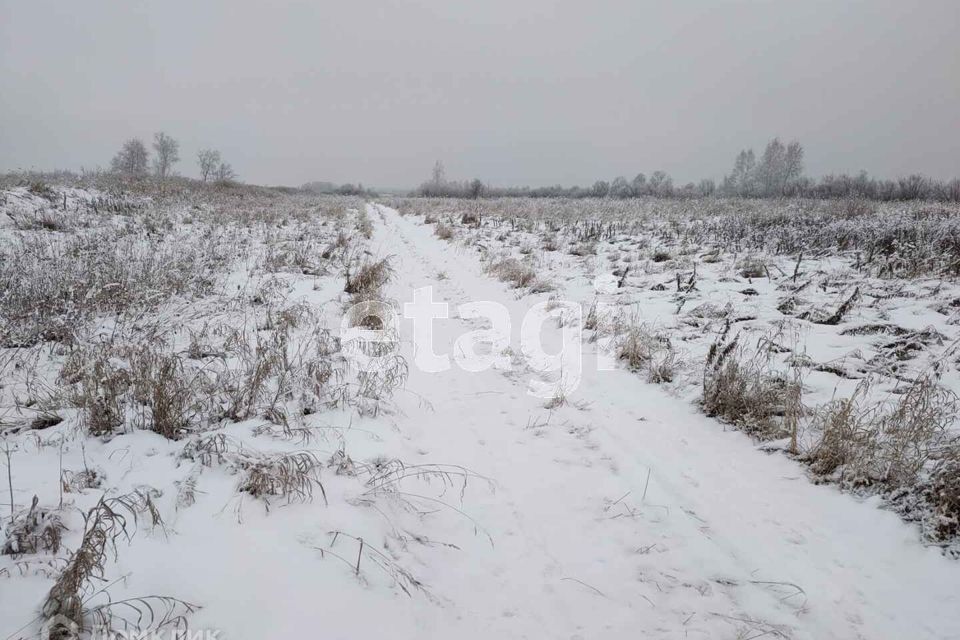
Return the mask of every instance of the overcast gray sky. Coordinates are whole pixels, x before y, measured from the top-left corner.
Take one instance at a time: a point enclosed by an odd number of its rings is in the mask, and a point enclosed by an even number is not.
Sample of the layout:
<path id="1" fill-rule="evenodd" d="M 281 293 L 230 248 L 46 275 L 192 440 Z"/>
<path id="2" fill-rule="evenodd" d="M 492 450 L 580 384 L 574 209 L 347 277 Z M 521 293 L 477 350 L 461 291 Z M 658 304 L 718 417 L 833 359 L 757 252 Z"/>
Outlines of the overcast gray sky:
<path id="1" fill-rule="evenodd" d="M 0 0 L 0 169 L 105 167 L 124 139 L 164 130 L 181 141 L 180 173 L 196 175 L 195 151 L 206 146 L 220 149 L 246 182 L 298 184 L 311 180 L 349 181 L 381 186 L 412 186 L 427 178 L 435 160 L 442 159 L 451 178 L 479 177 L 496 185 L 578 183 L 664 169 L 680 182 L 725 174 L 740 147 L 761 148 L 772 135 L 805 144 L 808 174 L 861 170 L 885 177 L 917 172 L 945 179 L 960 173 L 960 0 L 776 1 L 675 0 L 670 2 L 588 0 L 360 0 L 300 2 L 289 0 L 160 0 L 153 2 L 102 0 Z"/>

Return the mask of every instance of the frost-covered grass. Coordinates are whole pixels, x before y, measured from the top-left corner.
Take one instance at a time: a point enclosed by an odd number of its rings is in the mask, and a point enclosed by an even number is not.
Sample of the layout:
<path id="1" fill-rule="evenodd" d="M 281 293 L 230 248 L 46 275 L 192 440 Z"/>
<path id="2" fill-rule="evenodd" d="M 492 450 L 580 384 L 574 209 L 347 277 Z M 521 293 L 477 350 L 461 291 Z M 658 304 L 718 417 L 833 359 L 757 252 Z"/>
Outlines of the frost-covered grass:
<path id="1" fill-rule="evenodd" d="M 582 303 L 587 332 L 628 368 L 702 406 L 705 412 L 809 463 L 810 477 L 862 493 L 877 493 L 909 519 L 921 521 L 927 540 L 958 552 L 955 484 L 945 483 L 945 469 L 956 468 L 960 453 L 956 417 L 956 395 L 960 390 L 960 207 L 938 203 L 879 203 L 856 200 L 831 201 L 706 199 L 682 200 L 584 200 L 499 198 L 476 201 L 445 199 L 399 199 L 390 203 L 405 215 L 417 215 L 445 230 L 440 236 L 477 249 L 496 275 L 524 272 L 523 278 L 505 277 L 518 286 L 540 279 L 565 283 L 555 295 Z"/>
<path id="2" fill-rule="evenodd" d="M 362 201 L 240 186 L 208 187 L 186 182 L 127 185 L 104 176 L 77 185 L 3 177 L 0 195 L 0 450 L 10 481 L 3 503 L 0 580 L 28 580 L 32 586 L 3 604 L 4 629 L 36 633 L 48 621 L 94 631 L 183 631 L 203 603 L 191 593 L 141 593 L 127 583 L 150 565 L 150 554 L 133 543 L 137 536 L 172 536 L 173 523 L 195 508 L 208 520 L 229 504 L 238 522 L 286 505 L 319 502 L 334 512 L 329 523 L 346 539 L 360 540 L 360 557 L 348 561 L 355 580 L 383 570 L 402 591 L 426 590 L 399 558 L 382 559 L 379 542 L 364 550 L 363 537 L 372 542 L 383 533 L 382 516 L 403 524 L 421 498 L 396 500 L 401 482 L 438 481 L 451 486 L 470 472 L 430 468 L 416 474 L 395 457 L 351 458 L 344 435 L 356 416 L 375 417 L 392 411 L 392 396 L 406 381 L 407 362 L 388 345 L 371 350 L 340 343 L 340 315 L 353 301 L 377 299 L 393 274 L 389 259 L 374 257 L 369 241 L 373 228 Z M 344 541 L 335 549 L 317 546 L 323 556 L 338 557 Z"/>
<path id="3" fill-rule="evenodd" d="M 569 636 L 633 637 L 639 631 L 679 637 L 902 635 L 913 628 L 939 638 L 958 626 L 949 585 L 954 567 L 893 517 L 796 477 L 803 464 L 814 480 L 876 494 L 924 527 L 927 543 L 956 549 L 958 509 L 955 411 L 958 290 L 949 269 L 910 275 L 857 247 L 790 250 L 774 242 L 718 240 L 737 202 L 404 201 L 406 215 L 360 201 L 239 185 L 207 187 L 186 181 L 127 183 L 107 177 L 0 176 L 0 271 L 6 282 L 0 369 L 0 637 L 34 637 L 57 613 L 92 630 L 222 630 L 231 637 L 253 638 L 325 633 L 333 637 L 372 637 L 388 624 L 396 637 Z M 413 365 L 419 352 L 406 323 L 392 340 L 374 343 L 342 336 L 339 327 L 379 329 L 378 303 L 402 309 L 413 291 L 432 283 L 443 302 L 495 301 L 519 321 L 534 301 L 544 302 L 542 336 L 553 346 L 575 319 L 559 299 L 581 301 L 587 350 L 612 366 L 585 371 L 580 388 L 568 389 L 527 361 L 518 345 L 505 346 L 493 369 L 430 372 Z M 471 359 L 461 334 L 484 325 L 454 313 L 435 324 L 437 352 Z M 837 203 L 812 203 L 824 216 L 870 218 L 869 204 L 828 213 Z M 761 218 L 788 205 L 750 202 Z M 553 397 L 527 397 L 535 381 Z"/>

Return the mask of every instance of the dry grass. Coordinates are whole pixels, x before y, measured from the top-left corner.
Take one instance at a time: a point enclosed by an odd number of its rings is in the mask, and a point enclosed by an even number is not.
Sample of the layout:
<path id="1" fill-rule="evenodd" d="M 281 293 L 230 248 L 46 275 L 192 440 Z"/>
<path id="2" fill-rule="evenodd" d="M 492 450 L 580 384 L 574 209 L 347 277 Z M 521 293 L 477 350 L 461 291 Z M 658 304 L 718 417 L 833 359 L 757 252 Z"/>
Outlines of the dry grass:
<path id="1" fill-rule="evenodd" d="M 455 234 L 454 229 L 450 226 L 440 221 L 436 226 L 434 230 L 434 234 L 441 240 L 450 240 L 454 238 Z"/>
<path id="2" fill-rule="evenodd" d="M 108 558 L 117 555 L 117 542 L 123 539 L 130 540 L 140 514 L 149 513 L 154 524 L 162 525 L 151 496 L 143 492 L 135 492 L 112 498 L 103 498 L 84 515 L 85 525 L 83 537 L 77 550 L 72 553 L 65 567 L 52 586 L 41 608 L 43 618 L 48 621 L 60 615 L 71 621 L 81 630 L 89 629 L 91 624 L 109 622 L 109 610 L 99 607 L 92 609 L 86 606 L 89 599 L 94 595 L 105 578 L 105 569 Z M 63 635 L 50 637 L 71 637 Z"/>
<path id="3" fill-rule="evenodd" d="M 960 534 L 960 450 L 954 447 L 952 458 L 940 462 L 936 467 L 931 475 L 930 481 L 925 491 L 925 498 L 932 511 L 932 522 L 929 528 L 930 534 L 933 539 L 939 541 L 955 540 Z"/>
<path id="4" fill-rule="evenodd" d="M 152 237 L 106 228 L 56 237 L 31 235 L 3 245 L 0 252 L 0 347 L 28 346 L 46 341 L 75 342 L 77 330 L 98 315 L 114 315 L 154 308 L 172 296 L 202 296 L 211 292 L 233 242 L 217 234 L 177 235 L 166 233 Z"/>
<path id="5" fill-rule="evenodd" d="M 358 300 L 379 298 L 382 287 L 386 285 L 394 273 L 389 256 L 379 260 L 362 262 L 359 266 L 348 266 L 345 273 L 346 284 L 344 289 L 347 293 L 356 296 Z"/>
<path id="6" fill-rule="evenodd" d="M 741 277 L 749 279 L 762 278 L 768 274 L 766 264 L 759 258 L 753 256 L 749 256 L 740 261 L 738 268 L 738 273 Z"/>
<path id="7" fill-rule="evenodd" d="M 357 222 L 357 229 L 364 238 L 368 239 L 372 238 L 374 229 L 373 224 L 369 217 L 365 207 L 360 210 Z"/>
<path id="8" fill-rule="evenodd" d="M 626 363 L 627 367 L 633 371 L 647 371 L 652 382 L 668 382 L 673 379 L 675 356 L 669 337 L 652 331 L 636 317 L 631 317 L 624 326 L 618 327 L 619 336 L 616 341 L 616 354 L 618 359 Z"/>
<path id="9" fill-rule="evenodd" d="M 131 355 L 131 382 L 134 397 L 145 410 L 143 414 L 143 421 L 149 429 L 171 440 L 181 439 L 189 430 L 200 410 L 199 403 L 195 395 L 196 381 L 187 375 L 181 358 L 175 355 L 164 354 L 157 350 L 142 346 Z"/>
<path id="10" fill-rule="evenodd" d="M 532 286 L 537 280 L 536 273 L 533 268 L 513 258 L 509 258 L 491 264 L 487 267 L 487 271 L 502 281 L 510 284 L 515 288 L 520 288 Z"/>
<path id="11" fill-rule="evenodd" d="M 295 236 L 289 233 L 282 237 L 267 241 L 265 253 L 263 259 L 263 268 L 266 273 L 283 272 L 289 272 L 317 276 L 325 274 L 327 270 L 327 264 L 337 248 L 336 243 L 332 248 L 328 247 L 329 251 L 318 249 L 323 242 L 323 235 L 315 231 L 308 225 L 304 225 L 301 231 Z"/>
<path id="12" fill-rule="evenodd" d="M 111 434 L 122 427 L 126 421 L 127 395 L 130 384 L 129 372 L 119 366 L 109 347 L 102 346 L 89 349 L 79 349 L 73 352 L 67 360 L 60 373 L 61 380 L 73 386 L 66 395 L 73 405 L 81 410 L 81 424 L 90 435 L 103 436 Z"/>
<path id="13" fill-rule="evenodd" d="M 197 202 L 194 193 L 151 195 L 150 204 L 131 207 L 104 198 L 73 215 L 41 210 L 0 248 L 0 348 L 13 347 L 0 362 L 3 371 L 20 370 L 2 390 L 26 411 L 13 427 L 52 430 L 64 437 L 78 422 L 84 435 L 109 437 L 138 427 L 184 443 L 181 459 L 190 461 L 174 488 L 176 508 L 188 508 L 204 490 L 200 477 L 205 467 L 222 463 L 238 475 L 238 490 L 264 503 L 308 501 L 319 491 L 326 502 L 318 455 L 312 452 L 259 453 L 217 430 L 225 420 L 264 418 L 243 431 L 304 442 L 332 427 L 318 425 L 314 415 L 329 407 L 345 406 L 367 415 L 385 411 L 393 392 L 406 381 L 407 364 L 396 352 L 344 354 L 339 339 L 324 326 L 337 320 L 315 304 L 287 304 L 287 296 L 310 275 L 315 290 L 330 284 L 318 276 L 345 271 L 347 292 L 356 300 L 378 299 L 394 271 L 389 258 L 373 259 L 357 241 L 374 233 L 368 215 L 340 206 L 328 211 L 325 204 L 245 192 L 215 203 Z M 121 474 L 106 475 L 97 467 L 71 471 L 60 467 L 59 480 L 63 493 L 82 493 L 101 488 L 105 496 L 85 514 L 82 538 L 70 556 L 40 566 L 30 557 L 2 571 L 48 576 L 53 584 L 42 605 L 41 623 L 62 615 L 69 623 L 53 632 L 65 638 L 170 629 L 181 638 L 193 605 L 163 595 L 113 601 L 105 574 L 118 554 L 118 542 L 132 537 L 137 518 L 164 527 L 154 493 L 140 492 L 113 497 Z M 60 515 L 35 504 L 12 520 L 2 550 L 10 554 L 63 553 Z M 136 442 L 129 442 L 136 461 Z"/>
<path id="14" fill-rule="evenodd" d="M 787 392 L 791 383 L 770 372 L 762 353 L 758 350 L 752 357 L 747 357 L 739 342 L 739 336 L 730 339 L 728 324 L 723 333 L 711 346 L 707 356 L 703 379 L 702 406 L 708 416 L 717 417 L 751 434 L 764 439 L 771 439 L 792 435 L 781 418 L 785 415 Z"/>
<path id="15" fill-rule="evenodd" d="M 850 398 L 835 400 L 821 409 L 816 415 L 813 428 L 819 435 L 817 442 L 805 456 L 815 473 L 826 476 L 834 475 L 841 484 L 848 486 L 863 486 L 880 485 L 890 488 L 914 486 L 920 479 L 922 470 L 941 452 L 956 446 L 950 428 L 957 415 L 958 405 L 956 396 L 938 385 L 927 376 L 916 379 L 894 403 L 883 404 L 867 401 L 867 384 L 861 384 Z"/>
<path id="16" fill-rule="evenodd" d="M 59 552 L 62 540 L 62 535 L 66 528 L 62 521 L 58 512 L 54 510 L 38 506 L 38 498 L 34 496 L 31 506 L 28 510 L 15 515 L 7 528 L 6 539 L 0 549 L 0 555 L 13 555 L 45 553 L 55 554 Z"/>
<path id="17" fill-rule="evenodd" d="M 244 470 L 245 474 L 238 490 L 264 500 L 268 506 L 270 497 L 284 497 L 287 502 L 312 500 L 315 487 L 319 488 L 326 504 L 327 500 L 326 492 L 318 476 L 323 466 L 319 458 L 312 452 L 304 451 L 267 456 L 267 455 L 256 456 L 249 454 L 237 457 L 235 463 Z"/>

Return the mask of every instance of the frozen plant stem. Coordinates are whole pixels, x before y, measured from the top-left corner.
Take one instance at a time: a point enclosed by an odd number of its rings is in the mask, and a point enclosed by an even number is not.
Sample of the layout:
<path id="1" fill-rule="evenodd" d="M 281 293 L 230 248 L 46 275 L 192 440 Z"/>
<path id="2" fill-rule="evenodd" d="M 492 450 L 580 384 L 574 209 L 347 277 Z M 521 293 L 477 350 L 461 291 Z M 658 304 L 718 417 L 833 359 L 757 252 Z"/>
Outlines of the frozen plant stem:
<path id="1" fill-rule="evenodd" d="M 355 570 L 355 574 L 359 577 L 360 564 L 363 550 L 364 542 L 363 538 L 359 538 L 359 547 L 356 567 Z"/>
<path id="2" fill-rule="evenodd" d="M 5 445 L 4 454 L 5 452 L 8 480 L 8 484 L 10 500 L 10 505 L 11 519 L 14 515 L 14 496 L 12 482 L 12 474 L 11 451 L 8 441 Z"/>

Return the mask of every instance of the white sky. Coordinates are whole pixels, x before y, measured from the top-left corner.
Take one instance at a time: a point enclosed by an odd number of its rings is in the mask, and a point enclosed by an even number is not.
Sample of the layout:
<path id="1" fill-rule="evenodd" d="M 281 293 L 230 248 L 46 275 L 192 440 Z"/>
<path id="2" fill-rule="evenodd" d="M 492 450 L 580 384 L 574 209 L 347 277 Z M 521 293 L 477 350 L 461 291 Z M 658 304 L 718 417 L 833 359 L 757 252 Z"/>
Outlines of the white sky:
<path id="1" fill-rule="evenodd" d="M 799 139 L 806 147 L 808 174 L 863 170 L 886 177 L 916 172 L 943 178 L 960 175 L 960 0 L 781 1 L 689 0 L 671 2 L 555 0 L 264 1 L 0 0 L 0 169 L 105 167 L 124 139 L 164 130 L 182 142 L 180 173 L 196 175 L 195 151 L 204 147 L 218 148 L 246 182 L 295 184 L 313 180 L 349 181 L 381 186 L 412 186 L 427 178 L 435 159 L 444 160 L 450 178 L 478 177 L 497 185 L 579 183 L 665 169 L 679 182 L 723 175 L 741 147 L 753 146 L 759 152 L 768 138 Z"/>

